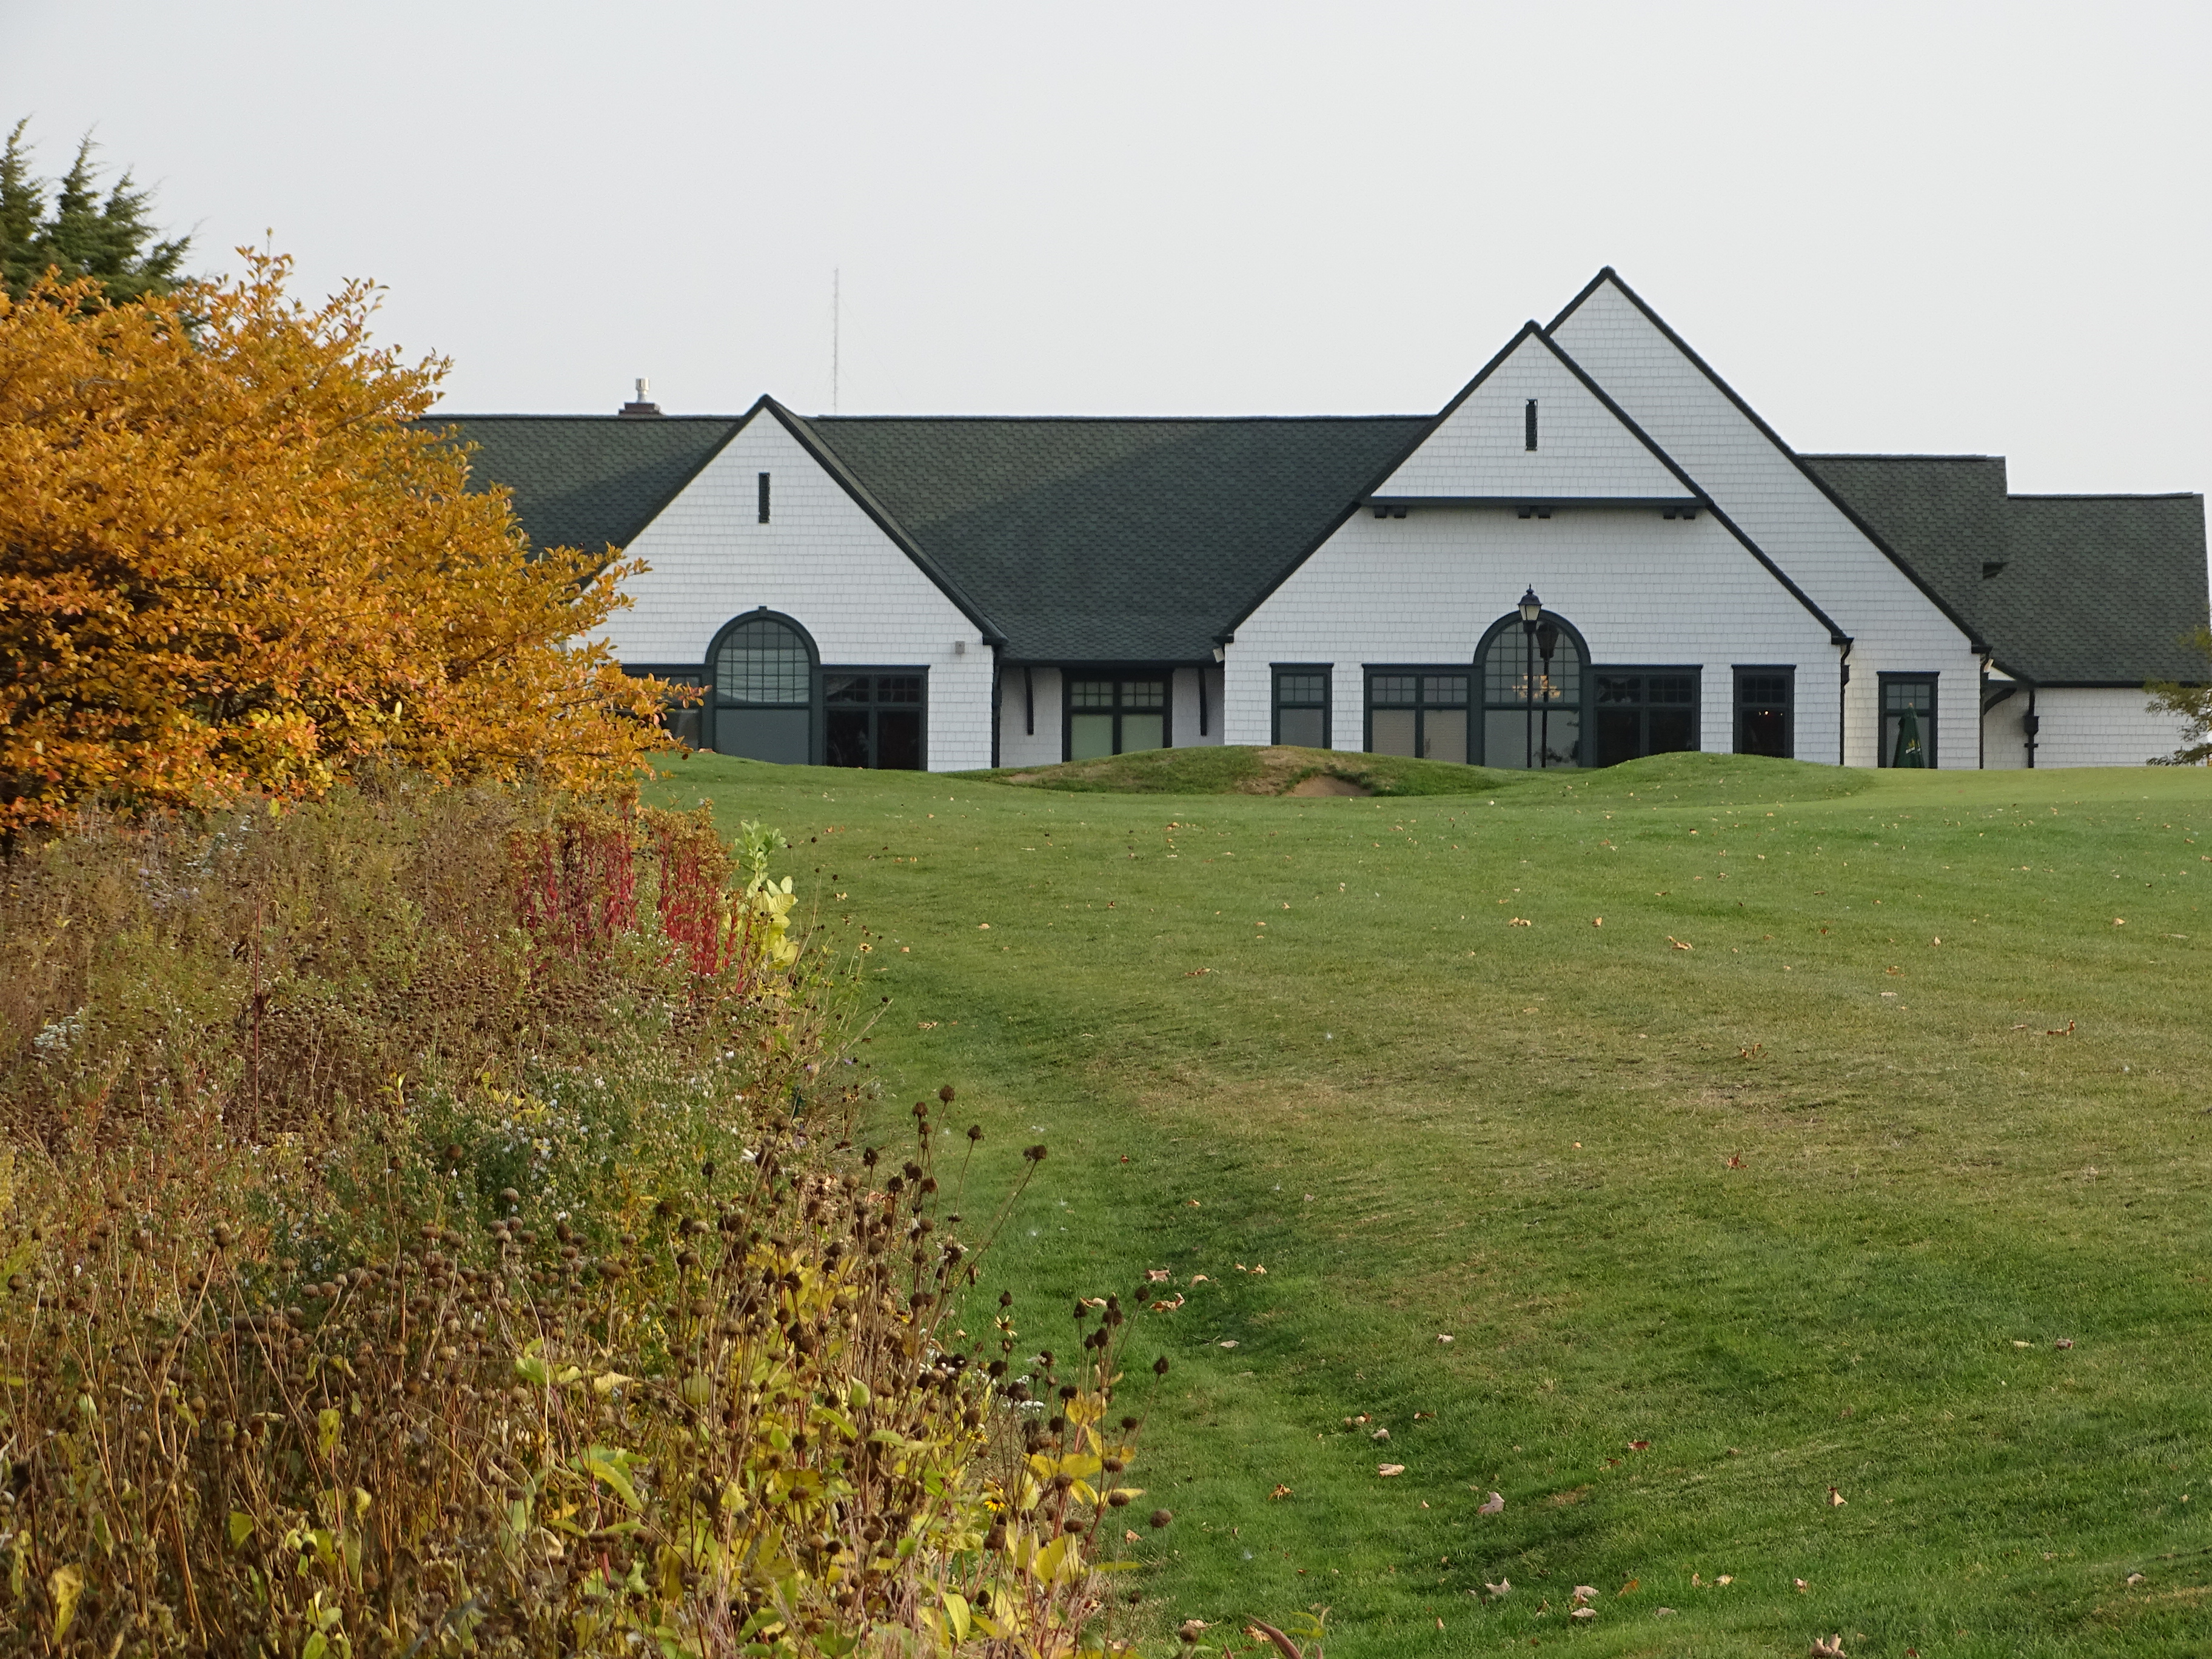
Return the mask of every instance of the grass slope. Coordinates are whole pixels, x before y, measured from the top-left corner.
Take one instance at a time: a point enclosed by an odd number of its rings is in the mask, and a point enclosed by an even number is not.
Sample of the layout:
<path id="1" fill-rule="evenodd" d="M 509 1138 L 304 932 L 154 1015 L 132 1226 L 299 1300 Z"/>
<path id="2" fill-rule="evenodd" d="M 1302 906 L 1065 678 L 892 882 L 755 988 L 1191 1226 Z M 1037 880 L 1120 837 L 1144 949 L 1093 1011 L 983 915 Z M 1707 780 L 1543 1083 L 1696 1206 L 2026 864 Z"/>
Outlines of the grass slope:
<path id="1" fill-rule="evenodd" d="M 784 826 L 833 937 L 871 943 L 866 978 L 888 1003 L 866 1055 L 884 1082 L 887 1140 L 914 1095 L 950 1079 L 988 1135 L 978 1179 L 1002 1180 L 1027 1140 L 1053 1150 L 985 1279 L 1021 1295 L 1024 1344 L 1067 1344 L 1066 1301 L 1171 1268 L 1183 1306 L 1139 1316 L 1134 1358 L 1170 1354 L 1172 1374 L 1127 1385 L 1152 1420 L 1143 1481 L 1179 1520 L 1137 1547 L 1154 1623 L 1327 1607 L 1333 1656 L 1484 1652 L 1571 1641 L 1589 1654 L 1802 1654 L 1813 1631 L 1843 1632 L 1851 1655 L 2201 1653 L 2212 1624 L 2205 1202 L 2212 1173 L 2205 971 L 2212 957 L 2212 778 L 2200 770 L 1880 774 L 1680 756 L 1601 774 L 1417 800 L 1066 793 L 964 781 L 690 761 L 666 787 L 673 799 Z M 1569 1627 L 1575 1585 L 1596 1586 L 1598 1617 Z"/>

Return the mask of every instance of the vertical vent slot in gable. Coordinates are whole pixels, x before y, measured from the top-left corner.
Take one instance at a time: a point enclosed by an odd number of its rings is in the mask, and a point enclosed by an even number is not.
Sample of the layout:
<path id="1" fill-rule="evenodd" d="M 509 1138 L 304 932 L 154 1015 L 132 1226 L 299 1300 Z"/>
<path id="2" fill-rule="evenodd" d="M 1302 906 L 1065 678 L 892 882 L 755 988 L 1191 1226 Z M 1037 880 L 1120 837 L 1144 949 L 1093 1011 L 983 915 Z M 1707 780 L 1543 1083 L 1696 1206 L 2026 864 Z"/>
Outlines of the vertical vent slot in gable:
<path id="1" fill-rule="evenodd" d="M 769 524 L 771 519 L 771 473 L 763 471 L 757 476 L 757 520 L 760 524 Z"/>
<path id="2" fill-rule="evenodd" d="M 1538 400 L 1532 398 L 1526 400 L 1524 413 L 1524 447 L 1528 452 L 1536 452 L 1539 447 L 1539 428 Z"/>

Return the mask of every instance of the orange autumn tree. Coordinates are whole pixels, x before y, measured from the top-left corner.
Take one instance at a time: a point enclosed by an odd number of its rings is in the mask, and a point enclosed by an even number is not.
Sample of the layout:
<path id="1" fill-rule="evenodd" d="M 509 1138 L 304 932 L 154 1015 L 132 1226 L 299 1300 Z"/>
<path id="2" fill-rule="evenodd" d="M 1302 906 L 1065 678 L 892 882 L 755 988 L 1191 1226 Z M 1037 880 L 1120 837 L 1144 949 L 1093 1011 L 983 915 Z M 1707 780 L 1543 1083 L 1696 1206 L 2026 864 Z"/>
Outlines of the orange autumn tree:
<path id="1" fill-rule="evenodd" d="M 590 632 L 624 601 L 615 550 L 532 549 L 501 491 L 470 493 L 466 453 L 423 421 L 447 364 L 436 358 L 410 366 L 368 337 L 375 290 L 354 283 L 316 309 L 287 297 L 289 261 L 245 252 L 245 276 L 110 306 L 93 283 L 47 280 L 15 303 L 0 293 L 0 832 L 65 818 L 94 802 L 131 812 L 213 806 L 251 793 L 311 797 L 366 764 L 404 766 L 438 779 L 531 779 L 584 790 L 627 783 L 662 740 L 654 719 L 672 688 L 624 674 Z"/>

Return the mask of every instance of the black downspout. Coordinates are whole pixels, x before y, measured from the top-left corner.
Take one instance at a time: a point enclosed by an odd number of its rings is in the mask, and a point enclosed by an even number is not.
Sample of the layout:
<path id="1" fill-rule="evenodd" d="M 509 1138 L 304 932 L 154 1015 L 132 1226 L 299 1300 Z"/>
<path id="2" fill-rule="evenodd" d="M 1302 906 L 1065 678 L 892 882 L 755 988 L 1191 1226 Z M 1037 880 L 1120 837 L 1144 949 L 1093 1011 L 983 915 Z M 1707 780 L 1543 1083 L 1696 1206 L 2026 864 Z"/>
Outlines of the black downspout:
<path id="1" fill-rule="evenodd" d="M 1844 654 L 1841 661 L 1838 712 L 1838 766 L 1847 765 L 1847 728 L 1846 708 L 1851 671 L 1849 657 L 1850 644 L 1847 641 L 1844 647 Z"/>
<path id="2" fill-rule="evenodd" d="M 994 646 L 994 668 L 991 693 L 992 710 L 990 767 L 995 770 L 1000 764 L 1000 732 L 1003 714 L 1001 678 L 1002 666 L 1000 648 Z"/>
<path id="3" fill-rule="evenodd" d="M 2029 708 L 2022 720 L 2022 726 L 2025 736 L 2027 769 L 2034 769 L 2038 735 L 2039 731 L 2039 717 L 2035 709 L 2036 687 L 2032 682 L 2029 685 Z"/>
<path id="4" fill-rule="evenodd" d="M 1025 736 L 1033 736 L 1035 728 L 1034 674 L 1033 666 L 1024 665 Z"/>

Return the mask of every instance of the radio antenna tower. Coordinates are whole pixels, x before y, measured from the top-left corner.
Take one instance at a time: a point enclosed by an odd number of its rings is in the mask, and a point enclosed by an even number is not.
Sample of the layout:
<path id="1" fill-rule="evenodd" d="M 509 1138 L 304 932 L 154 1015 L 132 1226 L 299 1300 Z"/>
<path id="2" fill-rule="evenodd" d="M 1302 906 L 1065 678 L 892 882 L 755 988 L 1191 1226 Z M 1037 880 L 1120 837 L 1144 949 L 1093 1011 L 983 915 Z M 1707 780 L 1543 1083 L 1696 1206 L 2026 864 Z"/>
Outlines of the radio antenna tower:
<path id="1" fill-rule="evenodd" d="M 832 323 L 832 401 L 833 416 L 839 410 L 841 359 L 841 269 L 833 268 Z"/>

